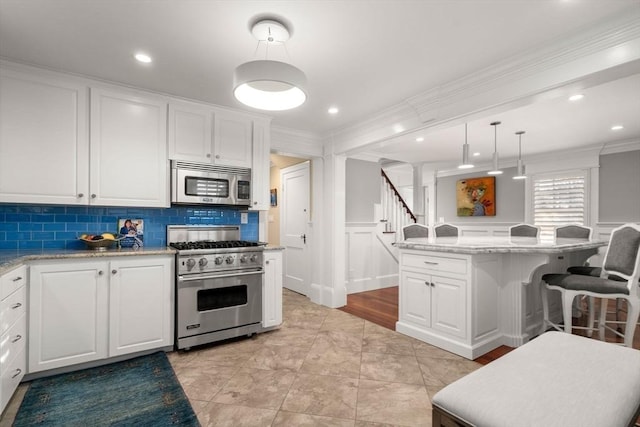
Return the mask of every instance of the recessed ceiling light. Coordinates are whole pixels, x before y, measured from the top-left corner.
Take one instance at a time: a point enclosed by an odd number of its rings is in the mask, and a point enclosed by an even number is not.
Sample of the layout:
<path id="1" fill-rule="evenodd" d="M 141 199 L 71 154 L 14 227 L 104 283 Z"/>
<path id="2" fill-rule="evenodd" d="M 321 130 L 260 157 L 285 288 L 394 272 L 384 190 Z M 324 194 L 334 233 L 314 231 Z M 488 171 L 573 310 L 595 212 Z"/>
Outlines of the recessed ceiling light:
<path id="1" fill-rule="evenodd" d="M 624 129 L 624 126 L 622 125 L 615 125 L 611 127 L 612 132 L 613 131 L 616 131 Z"/>
<path id="2" fill-rule="evenodd" d="M 143 53 L 136 53 L 134 56 L 137 61 L 144 63 L 148 63 L 152 62 L 152 58 L 148 55 Z"/>
<path id="3" fill-rule="evenodd" d="M 580 100 L 584 98 L 584 95 L 582 94 L 574 94 L 568 98 L 570 102 L 571 101 L 576 101 Z"/>
<path id="4" fill-rule="evenodd" d="M 328 109 L 328 113 L 334 115 L 338 113 L 339 111 L 340 110 L 336 107 L 331 107 Z"/>
<path id="5" fill-rule="evenodd" d="M 474 157 L 476 157 L 480 156 L 481 153 L 479 152 L 475 152 L 471 155 Z"/>
<path id="6" fill-rule="evenodd" d="M 422 142 L 424 141 L 424 137 L 418 137 L 414 140 L 417 142 Z"/>

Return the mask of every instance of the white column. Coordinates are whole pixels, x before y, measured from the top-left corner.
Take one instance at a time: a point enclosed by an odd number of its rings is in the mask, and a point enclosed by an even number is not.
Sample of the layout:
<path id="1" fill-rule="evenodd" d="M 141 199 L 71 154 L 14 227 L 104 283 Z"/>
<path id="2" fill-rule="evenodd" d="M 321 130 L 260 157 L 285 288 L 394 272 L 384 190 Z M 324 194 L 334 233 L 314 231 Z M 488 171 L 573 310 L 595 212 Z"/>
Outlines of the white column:
<path id="1" fill-rule="evenodd" d="M 425 206 L 424 202 L 423 179 L 422 172 L 423 166 L 422 163 L 412 165 L 413 171 L 413 204 L 412 208 L 413 212 L 417 219 L 417 223 L 426 224 Z"/>
<path id="2" fill-rule="evenodd" d="M 346 254 L 345 223 L 346 219 L 345 202 L 346 156 L 342 155 L 328 154 L 323 157 L 322 200 L 316 208 L 322 215 L 322 223 L 314 231 L 320 256 L 314 258 L 314 263 L 319 261 L 321 272 L 318 277 L 319 282 L 313 284 L 312 295 L 312 301 L 334 308 L 346 305 L 346 297 L 347 293 L 345 267 Z M 318 225 L 315 220 L 314 224 Z"/>

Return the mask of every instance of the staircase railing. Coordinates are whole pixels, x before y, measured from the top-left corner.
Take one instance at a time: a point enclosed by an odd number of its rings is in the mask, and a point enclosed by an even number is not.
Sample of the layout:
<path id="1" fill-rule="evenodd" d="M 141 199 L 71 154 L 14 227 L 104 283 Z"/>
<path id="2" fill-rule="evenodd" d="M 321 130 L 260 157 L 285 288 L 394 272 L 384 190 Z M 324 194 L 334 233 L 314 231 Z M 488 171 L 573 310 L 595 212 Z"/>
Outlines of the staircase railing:
<path id="1" fill-rule="evenodd" d="M 386 231 L 400 231 L 405 225 L 418 222 L 416 217 L 389 178 L 381 168 L 382 184 L 382 191 L 381 200 L 383 221 L 387 223 Z"/>

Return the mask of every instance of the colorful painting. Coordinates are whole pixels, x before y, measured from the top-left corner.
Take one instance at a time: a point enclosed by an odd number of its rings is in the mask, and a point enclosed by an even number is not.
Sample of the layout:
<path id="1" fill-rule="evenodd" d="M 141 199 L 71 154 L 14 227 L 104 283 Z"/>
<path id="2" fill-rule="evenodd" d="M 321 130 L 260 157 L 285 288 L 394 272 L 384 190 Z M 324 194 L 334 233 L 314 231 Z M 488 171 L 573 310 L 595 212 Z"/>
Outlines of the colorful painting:
<path id="1" fill-rule="evenodd" d="M 496 209 L 495 198 L 495 177 L 484 177 L 463 179 L 457 181 L 456 186 L 457 216 L 495 216 Z"/>

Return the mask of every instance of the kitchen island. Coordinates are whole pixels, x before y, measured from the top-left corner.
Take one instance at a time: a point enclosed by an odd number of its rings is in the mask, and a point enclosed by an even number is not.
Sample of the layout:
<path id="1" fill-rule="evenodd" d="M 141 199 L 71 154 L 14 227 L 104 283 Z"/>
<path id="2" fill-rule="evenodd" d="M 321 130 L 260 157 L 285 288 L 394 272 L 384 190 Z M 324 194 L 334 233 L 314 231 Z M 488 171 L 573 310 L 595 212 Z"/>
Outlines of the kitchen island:
<path id="1" fill-rule="evenodd" d="M 400 254 L 399 319 L 396 325 L 397 331 L 470 359 L 474 359 L 501 345 L 518 347 L 542 331 L 542 307 L 540 295 L 541 275 L 553 272 L 565 272 L 567 267 L 582 264 L 607 243 L 602 241 L 575 239 L 539 239 L 527 237 L 494 237 L 462 236 L 441 238 L 415 238 L 396 243 Z M 561 306 L 559 298 L 554 298 L 550 304 L 551 316 L 557 320 L 561 317 Z"/>

